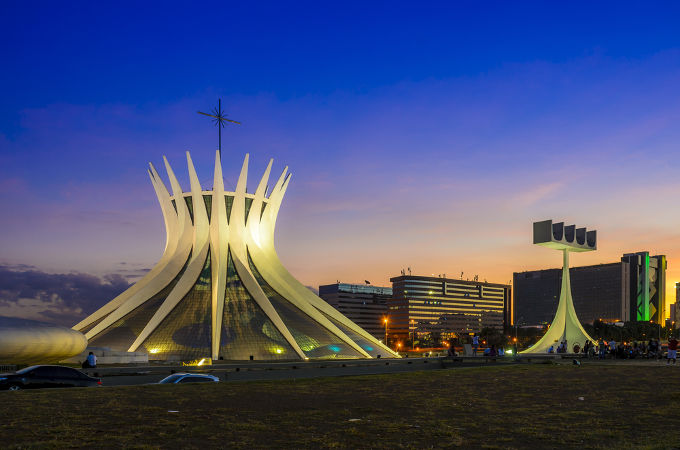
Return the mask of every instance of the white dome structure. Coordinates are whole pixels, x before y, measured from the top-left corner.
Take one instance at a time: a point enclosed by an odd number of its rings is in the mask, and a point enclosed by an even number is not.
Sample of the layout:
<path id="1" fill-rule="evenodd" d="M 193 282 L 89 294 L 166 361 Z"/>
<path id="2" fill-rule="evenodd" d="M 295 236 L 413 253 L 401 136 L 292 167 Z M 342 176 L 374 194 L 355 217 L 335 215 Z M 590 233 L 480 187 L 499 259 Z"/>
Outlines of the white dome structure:
<path id="1" fill-rule="evenodd" d="M 172 191 L 171 196 L 152 164 L 149 173 L 164 216 L 167 237 L 165 250 L 158 264 L 134 285 L 72 328 L 84 332 L 92 346 L 133 352 L 147 351 L 150 359 L 189 360 L 204 358 L 231 360 L 265 360 L 288 359 L 397 357 L 398 355 L 344 316 L 298 281 L 284 268 L 274 249 L 274 228 L 279 209 L 290 179 L 286 167 L 270 193 L 267 187 L 273 160 L 269 164 L 254 193 L 246 193 L 246 186 L 249 156 L 245 157 L 235 191 L 225 192 L 220 154 L 216 153 L 213 190 L 203 190 L 188 151 L 187 158 L 191 190 L 183 193 L 168 161 L 164 159 Z"/>

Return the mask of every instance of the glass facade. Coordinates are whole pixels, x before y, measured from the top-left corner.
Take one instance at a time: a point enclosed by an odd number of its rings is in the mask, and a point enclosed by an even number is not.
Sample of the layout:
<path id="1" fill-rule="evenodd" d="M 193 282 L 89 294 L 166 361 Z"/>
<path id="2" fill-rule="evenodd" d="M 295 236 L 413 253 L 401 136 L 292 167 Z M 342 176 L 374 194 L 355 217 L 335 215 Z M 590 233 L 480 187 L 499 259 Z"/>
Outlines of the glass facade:
<path id="1" fill-rule="evenodd" d="M 211 216 L 212 200 L 212 196 L 210 195 L 203 195 L 203 197 L 205 205 L 208 218 L 210 221 Z"/>
<path id="2" fill-rule="evenodd" d="M 86 333 L 97 325 L 107 317 L 111 313 L 109 313 L 100 318 L 88 325 L 78 330 L 79 331 L 84 334 Z"/>
<path id="3" fill-rule="evenodd" d="M 228 224 L 231 220 L 231 212 L 233 204 L 233 196 L 227 196 L 229 195 L 225 196 L 226 214 Z"/>
<path id="4" fill-rule="evenodd" d="M 245 223 L 247 223 L 248 217 L 253 201 L 253 199 L 251 198 L 247 198 L 246 196 L 245 201 Z"/>
<path id="5" fill-rule="evenodd" d="M 178 274 L 167 286 L 141 305 L 136 308 L 132 311 L 89 340 L 88 346 L 108 348 L 115 351 L 127 351 L 147 324 L 153 315 L 170 293 L 184 273 L 191 256 L 189 258 L 182 269 Z"/>
<path id="6" fill-rule="evenodd" d="M 230 251 L 228 255 L 227 281 L 220 347 L 220 356 L 226 360 L 248 360 L 252 355 L 255 360 L 297 359 L 298 355 L 244 287 L 235 269 Z"/>
<path id="7" fill-rule="evenodd" d="M 142 345 L 149 354 L 149 359 L 180 360 L 188 360 L 204 358 L 211 358 L 211 306 L 212 302 L 211 285 L 211 260 L 209 251 L 202 270 L 193 287 L 149 336 Z"/>
<path id="8" fill-rule="evenodd" d="M 189 196 L 185 197 L 184 197 L 190 216 L 192 222 L 192 224 L 194 220 L 193 213 L 193 198 Z"/>
<path id="9" fill-rule="evenodd" d="M 371 354 L 380 355 L 374 347 L 384 348 L 385 355 L 397 356 L 370 335 L 338 315 L 301 285 L 285 276 L 269 285 L 262 275 L 270 275 L 265 269 L 273 265 L 275 271 L 280 263 L 273 245 L 273 229 L 289 177 L 286 168 L 276 183 L 276 192 L 268 192 L 269 167 L 254 193 L 246 193 L 247 155 L 234 191 L 224 191 L 224 178 L 220 180 L 221 164 L 218 152 L 215 170 L 217 191 L 203 189 L 187 154 L 191 191 L 183 192 L 169 164 L 165 159 L 170 190 L 151 166 L 151 177 L 164 217 L 167 240 L 161 261 L 141 280 L 127 291 L 77 324 L 90 337 L 89 345 L 124 352 L 133 347 L 139 353 L 148 353 L 150 360 L 180 361 L 193 363 L 205 359 L 233 361 L 252 360 L 287 360 L 337 358 L 366 358 Z M 356 285 L 351 295 L 359 295 L 362 308 L 371 302 L 371 312 L 385 310 L 387 289 L 372 290 Z M 253 249 L 255 244 L 262 250 L 253 261 L 244 249 Z M 358 334 L 330 319 L 324 311 L 354 329 Z M 185 258 L 190 249 L 194 256 L 189 270 Z M 218 222 L 212 221 L 213 208 Z M 209 217 L 200 217 L 203 210 Z M 210 266 L 218 260 L 219 267 Z M 342 304 L 346 299 L 343 291 Z"/>
<path id="10" fill-rule="evenodd" d="M 338 322 L 333 319 L 329 316 L 326 317 L 343 332 L 352 340 L 356 343 L 365 351 L 372 357 L 390 357 L 385 350 L 383 350 L 374 344 L 361 337 L 357 334 Z"/>
<path id="11" fill-rule="evenodd" d="M 249 256 L 250 267 L 257 281 L 300 347 L 307 357 L 312 358 L 360 358 L 364 356 L 319 324 L 312 318 L 296 307 L 267 284 L 258 271 Z"/>

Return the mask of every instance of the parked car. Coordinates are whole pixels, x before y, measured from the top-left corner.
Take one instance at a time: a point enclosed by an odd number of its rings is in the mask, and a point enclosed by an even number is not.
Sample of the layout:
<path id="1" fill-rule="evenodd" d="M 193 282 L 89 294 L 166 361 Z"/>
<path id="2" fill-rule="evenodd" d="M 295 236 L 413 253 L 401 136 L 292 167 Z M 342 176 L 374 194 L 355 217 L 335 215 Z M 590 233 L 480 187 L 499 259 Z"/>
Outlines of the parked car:
<path id="1" fill-rule="evenodd" d="M 190 383 L 213 382 L 219 382 L 219 378 L 215 376 L 208 374 L 186 373 L 175 373 L 161 380 L 158 384 L 179 384 Z"/>
<path id="2" fill-rule="evenodd" d="M 70 367 L 51 365 L 37 365 L 22 369 L 14 373 L 4 374 L 0 374 L 0 389 L 5 390 L 17 390 L 33 388 L 79 387 L 85 387 L 98 386 L 102 384 L 101 379 L 91 377 L 80 371 Z"/>

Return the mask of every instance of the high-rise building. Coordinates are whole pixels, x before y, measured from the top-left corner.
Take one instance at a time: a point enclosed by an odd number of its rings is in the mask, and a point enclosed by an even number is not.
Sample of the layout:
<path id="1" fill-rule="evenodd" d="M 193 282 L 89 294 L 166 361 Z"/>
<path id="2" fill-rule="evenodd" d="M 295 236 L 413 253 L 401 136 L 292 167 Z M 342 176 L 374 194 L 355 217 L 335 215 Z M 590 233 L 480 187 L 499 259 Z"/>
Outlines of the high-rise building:
<path id="1" fill-rule="evenodd" d="M 619 262 L 570 268 L 570 274 L 573 300 L 575 310 L 581 323 L 591 323 L 595 320 L 600 319 L 611 322 L 644 320 L 657 322 L 665 318 L 665 271 L 667 265 L 665 255 L 649 256 L 649 252 L 640 252 L 632 254 L 625 254 Z M 561 269 L 546 269 L 541 270 L 513 273 L 513 321 L 521 326 L 526 325 L 531 326 L 549 324 L 556 311 L 559 297 L 561 281 Z"/>
<path id="2" fill-rule="evenodd" d="M 403 339 L 413 338 L 413 334 L 437 332 L 443 334 L 457 334 L 480 331 L 484 328 L 494 328 L 502 330 L 509 315 L 511 289 L 510 285 L 436 277 L 402 275 L 389 279 L 393 284 L 393 296 L 389 303 L 389 335 Z"/>
<path id="3" fill-rule="evenodd" d="M 149 174 L 164 215 L 167 238 L 165 251 L 157 265 L 133 286 L 73 327 L 85 334 L 91 346 L 106 347 L 114 351 L 147 352 L 150 359 L 170 360 L 219 359 L 231 360 L 264 359 L 367 358 L 398 355 L 306 288 L 285 269 L 274 250 L 274 226 L 290 177 L 286 168 L 270 191 L 267 186 L 273 160 L 252 194 L 245 191 L 249 160 L 246 155 L 234 192 L 225 191 L 219 150 L 216 157 L 212 190 L 203 190 L 188 151 L 187 158 L 191 190 L 184 192 L 166 159 L 165 163 L 172 190 L 172 196 L 152 165 Z"/>
<path id="4" fill-rule="evenodd" d="M 665 273 L 667 264 L 665 255 L 650 256 L 648 252 L 637 252 L 639 253 L 624 254 L 621 260 L 624 265 L 628 264 L 629 275 L 628 280 L 629 298 L 624 300 L 623 316 L 629 321 L 652 321 L 656 323 L 662 323 L 665 318 L 665 290 L 666 286 Z"/>
<path id="5" fill-rule="evenodd" d="M 340 283 L 319 286 L 319 296 L 349 319 L 380 340 L 385 338 L 384 319 L 387 315 L 387 302 L 392 296 L 392 288 L 367 285 Z"/>
<path id="6" fill-rule="evenodd" d="M 670 304 L 670 314 L 669 319 L 671 323 L 671 327 L 675 329 L 680 328 L 680 282 L 676 282 L 675 287 L 675 302 Z"/>

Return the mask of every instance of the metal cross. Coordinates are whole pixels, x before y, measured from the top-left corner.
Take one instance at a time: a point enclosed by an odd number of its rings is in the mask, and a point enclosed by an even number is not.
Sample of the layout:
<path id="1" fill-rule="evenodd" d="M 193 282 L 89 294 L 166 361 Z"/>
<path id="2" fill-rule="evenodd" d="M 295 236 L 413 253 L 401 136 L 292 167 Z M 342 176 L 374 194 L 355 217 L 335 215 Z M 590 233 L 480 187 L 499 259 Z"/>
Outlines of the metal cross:
<path id="1" fill-rule="evenodd" d="M 241 124 L 240 122 L 229 119 L 224 115 L 224 112 L 221 108 L 221 99 L 218 99 L 218 107 L 214 108 L 211 114 L 206 113 L 198 111 L 198 113 L 212 118 L 213 123 L 218 126 L 219 134 L 219 150 L 221 154 L 221 128 L 225 126 L 225 122 L 228 122 L 236 124 Z"/>

